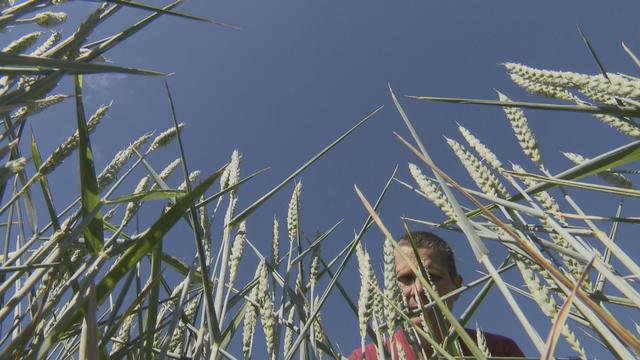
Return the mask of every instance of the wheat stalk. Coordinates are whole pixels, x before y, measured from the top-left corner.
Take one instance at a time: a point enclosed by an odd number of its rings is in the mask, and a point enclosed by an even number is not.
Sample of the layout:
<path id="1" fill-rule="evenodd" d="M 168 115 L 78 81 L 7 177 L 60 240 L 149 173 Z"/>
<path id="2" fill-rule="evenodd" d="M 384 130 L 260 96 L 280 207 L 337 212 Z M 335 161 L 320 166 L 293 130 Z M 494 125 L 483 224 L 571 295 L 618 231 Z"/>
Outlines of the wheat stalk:
<path id="1" fill-rule="evenodd" d="M 166 181 L 177 168 L 180 163 L 181 163 L 181 159 L 180 158 L 176 158 L 170 163 L 158 174 L 159 178 L 163 180 L 164 181 Z M 156 182 L 154 182 L 150 189 L 150 191 L 160 190 L 160 185 Z"/>
<path id="2" fill-rule="evenodd" d="M 195 170 L 190 173 L 188 177 L 189 183 L 189 184 L 193 184 L 201 174 L 200 170 Z M 184 181 L 178 186 L 177 190 L 182 191 L 186 191 L 187 189 L 187 183 L 188 182 Z"/>

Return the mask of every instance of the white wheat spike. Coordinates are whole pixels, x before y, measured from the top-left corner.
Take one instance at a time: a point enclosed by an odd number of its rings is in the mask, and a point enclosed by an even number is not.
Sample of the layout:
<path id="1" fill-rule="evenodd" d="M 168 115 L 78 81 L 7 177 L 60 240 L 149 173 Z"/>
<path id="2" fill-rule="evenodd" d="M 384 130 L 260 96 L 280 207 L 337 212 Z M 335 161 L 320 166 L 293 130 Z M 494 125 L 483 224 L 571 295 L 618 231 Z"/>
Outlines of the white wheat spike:
<path id="1" fill-rule="evenodd" d="M 492 168 L 497 171 L 501 171 L 503 167 L 502 163 L 498 160 L 497 156 L 482 143 L 467 129 L 460 125 L 457 126 L 459 130 L 467 142 L 480 156 L 484 160 L 491 165 Z"/>
<path id="2" fill-rule="evenodd" d="M 158 176 L 164 181 L 166 181 L 177 168 L 180 163 L 181 163 L 181 159 L 180 158 L 176 158 L 163 169 Z M 160 189 L 160 185 L 158 183 L 154 182 L 150 189 L 151 191 L 158 190 Z"/>
<path id="3" fill-rule="evenodd" d="M 274 216 L 273 222 L 272 239 L 272 246 L 271 251 L 272 255 L 272 259 L 273 265 L 277 267 L 279 260 L 280 235 L 279 234 L 279 223 L 276 217 Z"/>
<path id="4" fill-rule="evenodd" d="M 37 31 L 38 32 L 33 32 L 25 35 L 10 43 L 9 45 L 2 49 L 3 52 L 13 54 L 19 54 L 24 52 L 36 42 L 41 36 L 43 32 Z"/>
<path id="5" fill-rule="evenodd" d="M 513 107 L 502 107 L 505 113 L 510 122 L 516 137 L 525 154 L 535 163 L 541 167 L 542 165 L 542 159 L 533 133 L 529 127 L 527 119 L 524 113 L 521 109 Z M 511 101 L 507 96 L 499 92 L 498 93 L 500 101 L 507 102 Z"/>
<path id="6" fill-rule="evenodd" d="M 258 287 L 259 290 L 260 316 L 263 327 L 263 332 L 264 332 L 267 351 L 269 358 L 273 358 L 275 342 L 275 334 L 274 330 L 275 322 L 273 301 L 270 294 L 268 286 L 268 277 L 269 277 L 265 262 L 262 260 L 259 266 L 260 271 Z"/>
<path id="7" fill-rule="evenodd" d="M 640 81 L 632 79 L 616 74 L 608 74 L 608 78 L 601 75 L 589 75 L 572 72 L 560 71 L 551 71 L 532 68 L 521 64 L 508 63 L 504 65 L 510 73 L 531 81 L 543 84 L 564 88 L 574 88 L 608 95 L 616 97 L 636 99 L 640 97 Z"/>
<path id="8" fill-rule="evenodd" d="M 141 201 L 133 201 L 129 203 L 128 202 L 121 224 L 125 224 L 129 222 L 133 217 L 141 205 Z M 143 193 L 149 184 L 150 178 L 149 176 L 144 176 L 138 183 L 134 191 L 134 194 Z"/>
<path id="9" fill-rule="evenodd" d="M 134 149 L 137 150 L 150 138 L 150 134 L 145 134 L 133 143 L 118 152 L 112 160 L 97 177 L 98 184 L 100 189 L 103 189 L 114 181 L 121 170 L 127 162 L 134 154 Z"/>
<path id="10" fill-rule="evenodd" d="M 33 115 L 38 113 L 51 106 L 61 102 L 68 98 L 69 96 L 61 94 L 54 94 L 56 95 L 51 95 L 39 100 L 37 100 L 32 104 L 28 106 L 22 106 L 11 115 L 12 120 L 16 123 L 22 122 L 27 115 Z"/>
<path id="11" fill-rule="evenodd" d="M 612 173 L 609 168 L 608 170 L 597 173 L 598 176 L 611 185 L 616 187 L 627 188 L 632 188 L 633 186 L 630 180 L 626 177 L 620 174 Z M 579 154 L 568 152 L 563 152 L 563 155 L 568 159 L 578 165 L 590 160 L 590 159 L 583 156 Z"/>
<path id="12" fill-rule="evenodd" d="M 77 131 L 63 143 L 44 161 L 39 170 L 40 174 L 46 175 L 52 171 L 78 147 L 79 143 L 79 135 Z M 107 110 L 110 108 L 111 104 L 104 105 L 97 109 L 95 113 L 91 116 L 87 122 L 87 130 L 90 135 L 94 131 L 106 114 Z"/>
<path id="13" fill-rule="evenodd" d="M 510 76 L 513 82 L 525 90 L 533 94 L 542 96 L 552 98 L 570 101 L 575 101 L 577 97 L 569 91 L 562 87 L 544 84 L 539 82 L 533 81 L 523 77 L 515 74 L 511 74 Z"/>
<path id="14" fill-rule="evenodd" d="M 294 319 L 295 312 L 295 308 L 292 303 L 292 305 L 289 311 L 287 319 L 287 324 L 288 324 L 285 328 L 284 343 L 284 353 L 288 353 L 290 350 L 293 344 L 293 336 L 294 332 L 290 328 L 289 324 L 292 326 Z"/>
<path id="15" fill-rule="evenodd" d="M 153 141 L 150 146 L 147 152 L 150 152 L 158 149 L 166 145 L 174 139 L 177 134 L 175 126 L 158 135 Z M 185 125 L 183 122 L 178 125 L 178 131 L 182 131 Z"/>
<path id="16" fill-rule="evenodd" d="M 58 25 L 66 21 L 67 15 L 63 12 L 58 12 L 46 11 L 37 14 L 33 17 L 28 19 L 20 19 L 16 22 L 22 23 L 29 22 L 33 22 L 43 27 L 50 28 Z"/>
<path id="17" fill-rule="evenodd" d="M 287 226 L 289 238 L 292 242 L 296 239 L 298 230 L 298 212 L 302 187 L 302 182 L 297 182 L 296 184 L 289 203 L 287 217 Z"/>
<path id="18" fill-rule="evenodd" d="M 610 115 L 600 114 L 593 114 L 593 116 L 610 127 L 623 134 L 636 138 L 640 138 L 640 126 L 637 125 L 634 120 L 630 119 L 626 119 Z M 577 104 L 582 105 L 587 105 L 589 104 L 581 100 L 576 102 Z"/>
<path id="19" fill-rule="evenodd" d="M 200 170 L 196 170 L 192 172 L 191 172 L 188 177 L 189 179 L 189 183 L 192 187 L 201 173 Z M 187 189 L 187 182 L 183 181 L 179 186 L 177 190 L 184 191 L 188 190 Z"/>
<path id="20" fill-rule="evenodd" d="M 233 284 L 236 276 L 238 267 L 242 256 L 247 237 L 246 236 L 246 224 L 243 220 L 239 226 L 233 243 L 229 260 L 229 284 Z"/>
<path id="21" fill-rule="evenodd" d="M 54 31 L 45 42 L 33 51 L 30 55 L 33 56 L 41 56 L 47 51 L 54 45 L 58 42 L 61 36 L 61 33 L 57 31 Z"/>
<path id="22" fill-rule="evenodd" d="M 484 192 L 490 195 L 497 197 L 499 196 L 504 198 L 508 197 L 508 193 L 506 189 L 484 164 L 483 164 L 473 155 L 460 144 L 456 141 L 452 139 L 446 138 L 447 142 L 461 162 L 478 187 Z"/>
<path id="23" fill-rule="evenodd" d="M 432 202 L 444 212 L 447 217 L 455 219 L 455 213 L 451 204 L 435 183 L 428 179 L 415 164 L 409 162 L 409 171 L 419 187 L 421 192 Z"/>
<path id="24" fill-rule="evenodd" d="M 315 289 L 319 274 L 320 263 L 320 259 L 319 254 L 315 253 L 313 257 L 311 262 L 309 274 L 310 287 L 311 289 Z M 315 251 L 318 252 L 320 251 Z"/>
<path id="25" fill-rule="evenodd" d="M 515 75 L 532 82 L 563 88 L 569 88 L 574 84 L 566 77 L 564 72 L 537 69 L 525 65 L 514 63 L 505 63 L 504 66 L 511 75 Z"/>
<path id="26" fill-rule="evenodd" d="M 491 354 L 487 345 L 487 342 L 483 332 L 477 327 L 476 328 L 476 336 L 477 344 L 480 349 L 484 354 L 487 358 L 491 357 Z"/>
<path id="27" fill-rule="evenodd" d="M 252 346 L 253 338 L 257 321 L 258 307 L 253 304 L 257 303 L 258 295 L 258 286 L 254 286 L 247 297 L 247 301 L 249 302 L 249 306 L 247 310 L 244 315 L 243 322 L 242 347 L 243 354 L 245 359 L 250 358 Z M 260 267 L 257 268 L 255 277 L 257 280 Z"/>
<path id="28" fill-rule="evenodd" d="M 361 341 L 361 348 L 364 353 L 365 347 L 366 329 L 371 313 L 371 301 L 370 297 L 371 295 L 370 272 L 369 274 L 370 269 L 368 255 L 364 250 L 360 243 L 356 248 L 356 253 L 358 260 L 358 267 L 360 275 L 361 285 L 360 293 L 358 301 L 358 308 L 359 330 Z"/>
<path id="29" fill-rule="evenodd" d="M 401 303 L 402 294 L 398 285 L 396 274 L 395 257 L 394 248 L 389 239 L 385 239 L 383 247 L 384 277 L 384 296 L 394 302 L 394 305 L 385 302 L 385 307 L 386 321 L 388 333 L 390 340 L 393 336 L 394 330 L 397 326 L 398 322 L 397 320 L 398 316 L 394 307 Z"/>

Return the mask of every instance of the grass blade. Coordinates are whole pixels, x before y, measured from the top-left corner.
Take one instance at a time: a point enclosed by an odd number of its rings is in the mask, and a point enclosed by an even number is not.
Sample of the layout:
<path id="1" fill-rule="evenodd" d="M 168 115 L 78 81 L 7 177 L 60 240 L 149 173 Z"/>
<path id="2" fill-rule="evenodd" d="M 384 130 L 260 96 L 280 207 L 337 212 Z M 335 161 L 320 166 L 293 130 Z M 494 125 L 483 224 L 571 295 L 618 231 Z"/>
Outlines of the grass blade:
<path id="1" fill-rule="evenodd" d="M 596 258 L 595 254 L 594 256 L 584 268 L 581 276 L 576 283 L 567 297 L 564 303 L 561 307 L 547 337 L 546 344 L 546 350 L 541 359 L 550 360 L 553 358 L 553 354 L 562 329 L 568 316 L 578 288 L 580 288 Z"/>
<path id="2" fill-rule="evenodd" d="M 94 165 L 93 158 L 85 116 L 84 107 L 82 101 L 82 76 L 78 74 L 75 78 L 76 104 L 77 121 L 79 140 L 78 151 L 79 157 L 81 193 L 82 197 L 82 214 L 85 216 L 93 210 L 99 202 L 99 192 Z M 90 253 L 96 254 L 100 252 L 104 243 L 104 235 L 102 219 L 102 215 L 98 212 L 89 225 L 84 233 L 86 244 Z"/>
<path id="3" fill-rule="evenodd" d="M 150 5 L 140 3 L 131 1 L 119 0 L 106 0 L 106 2 L 121 5 L 128 7 L 136 8 L 140 9 L 153 11 L 160 14 L 164 14 L 194 20 L 201 21 L 221 26 L 225 28 L 236 30 L 240 30 L 240 27 L 218 20 L 210 19 L 198 16 L 196 16 L 180 12 L 173 11 L 155 7 Z"/>
<path id="4" fill-rule="evenodd" d="M 513 101 L 509 102 L 493 100 L 458 98 L 435 97 L 423 96 L 406 96 L 409 98 L 418 100 L 444 102 L 464 104 L 485 105 L 507 107 L 518 107 L 545 110 L 581 112 L 588 113 L 617 115 L 635 117 L 640 116 L 640 110 L 635 107 L 631 107 L 627 106 L 623 107 L 599 106 L 579 105 L 567 105 Z"/>
<path id="5" fill-rule="evenodd" d="M 45 174 L 39 180 L 40 184 L 43 195 L 52 224 L 55 230 L 61 229 L 59 223 L 56 213 L 48 181 Z M 32 157 L 35 167 L 39 169 L 42 164 L 42 162 L 38 146 L 36 141 L 35 136 L 32 129 L 31 136 L 31 149 Z"/>
<path id="6" fill-rule="evenodd" d="M 22 66 L 26 67 L 24 75 L 29 75 L 34 73 L 34 68 L 38 70 L 39 75 L 45 75 L 51 72 L 51 70 L 62 70 L 67 73 L 78 74 L 113 73 L 120 73 L 142 75 L 167 76 L 167 73 L 144 69 L 111 65 L 106 64 L 88 63 L 70 60 L 63 60 L 24 55 L 4 53 L 0 51 L 0 62 L 5 66 L 9 65 L 16 66 Z"/>

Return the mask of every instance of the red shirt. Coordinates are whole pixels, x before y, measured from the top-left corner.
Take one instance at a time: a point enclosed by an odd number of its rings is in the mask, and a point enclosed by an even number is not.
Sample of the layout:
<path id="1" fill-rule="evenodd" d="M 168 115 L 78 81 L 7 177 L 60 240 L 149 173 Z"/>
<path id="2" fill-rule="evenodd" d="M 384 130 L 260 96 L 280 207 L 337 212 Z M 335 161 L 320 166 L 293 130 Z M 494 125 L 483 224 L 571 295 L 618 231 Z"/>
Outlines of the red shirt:
<path id="1" fill-rule="evenodd" d="M 492 356 L 513 357 L 523 357 L 525 356 L 516 343 L 510 338 L 503 336 L 486 332 L 483 333 L 486 340 L 488 349 Z M 393 349 L 397 359 L 397 350 L 396 346 L 402 346 L 407 360 L 418 360 L 417 356 L 413 353 L 412 348 L 402 330 L 398 330 L 394 335 L 394 341 L 396 345 Z M 366 360 L 377 360 L 376 345 L 372 343 L 366 345 L 365 350 Z M 349 360 L 363 360 L 361 348 L 356 348 L 349 357 Z M 460 340 L 460 344 L 463 351 L 464 355 L 468 356 L 472 355 L 464 343 Z M 465 329 L 475 340 L 475 330 Z M 387 339 L 386 344 L 388 350 L 389 348 L 389 343 Z"/>

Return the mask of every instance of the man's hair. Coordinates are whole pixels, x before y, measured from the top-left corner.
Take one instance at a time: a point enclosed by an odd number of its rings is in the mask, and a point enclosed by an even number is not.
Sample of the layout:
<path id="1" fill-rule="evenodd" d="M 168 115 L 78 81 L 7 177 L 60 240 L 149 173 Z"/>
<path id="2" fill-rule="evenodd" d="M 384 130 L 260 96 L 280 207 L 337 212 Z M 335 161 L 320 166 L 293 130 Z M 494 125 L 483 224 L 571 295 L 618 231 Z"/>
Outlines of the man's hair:
<path id="1" fill-rule="evenodd" d="M 398 241 L 398 246 L 407 246 L 411 247 L 411 242 L 408 235 L 410 235 L 418 249 L 426 249 L 437 250 L 443 261 L 444 261 L 451 279 L 454 279 L 458 274 L 455 262 L 455 257 L 453 251 L 446 241 L 441 238 L 437 235 L 433 233 L 425 231 L 413 231 L 408 234 L 405 233 Z"/>

